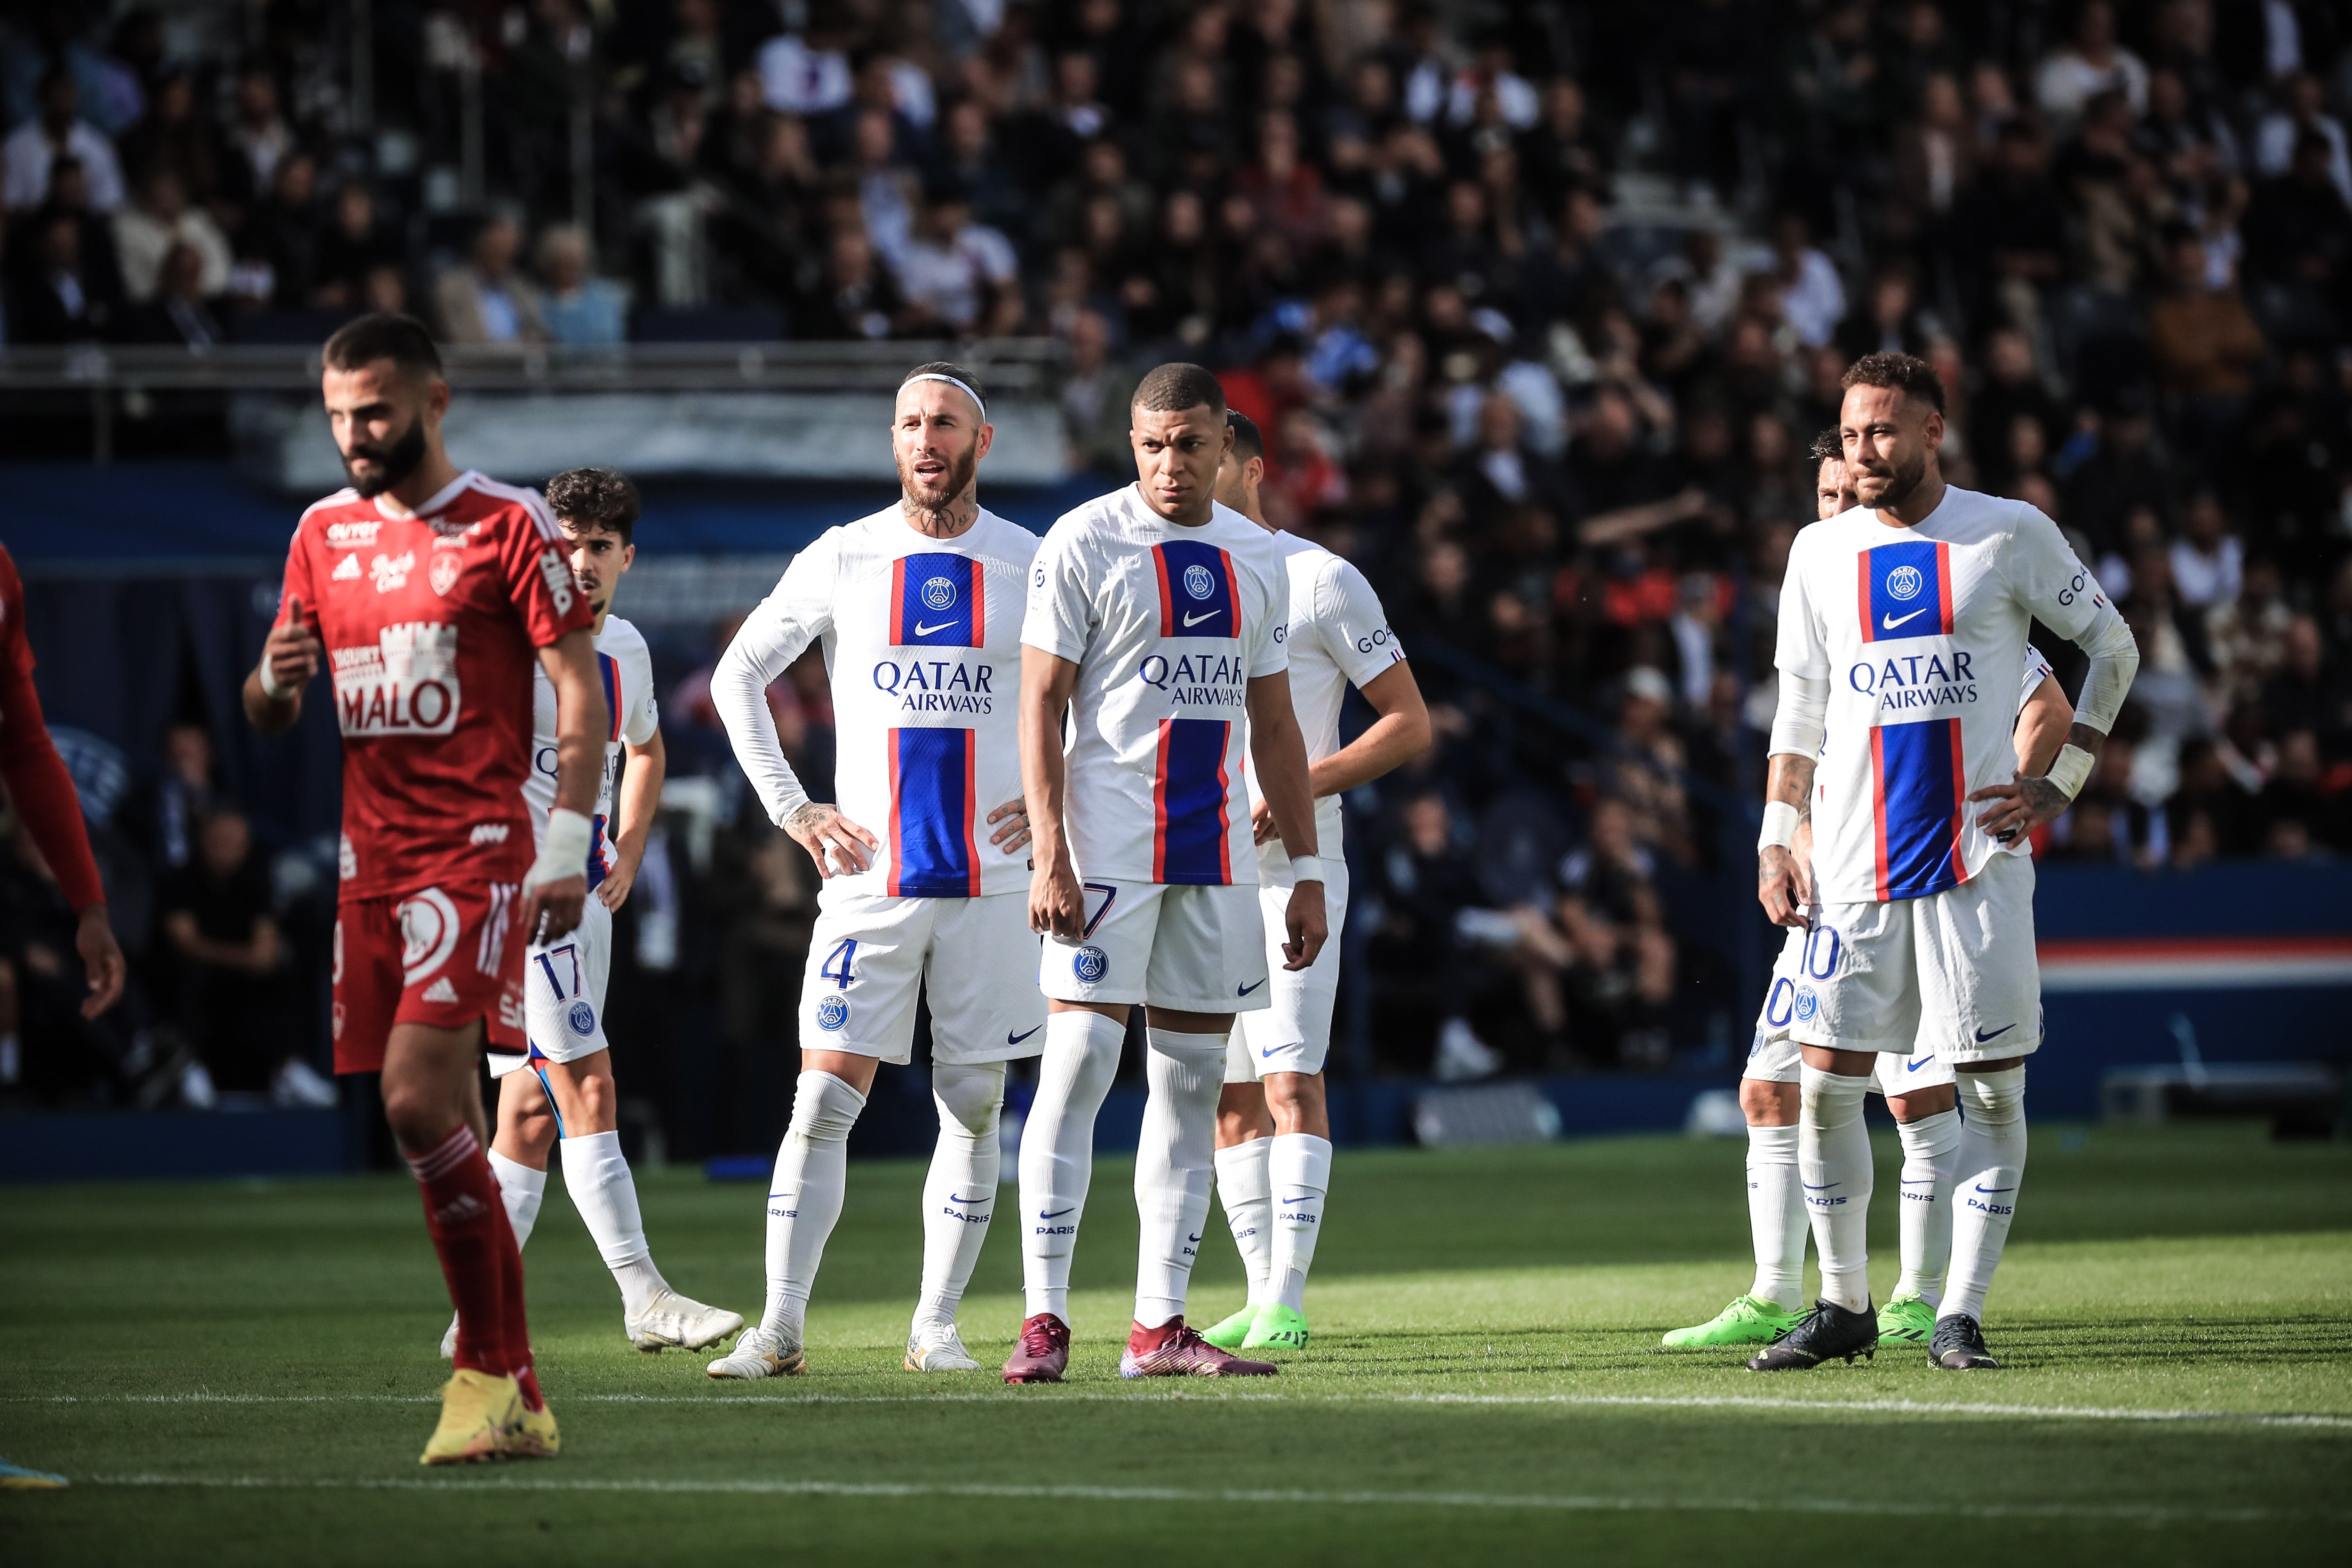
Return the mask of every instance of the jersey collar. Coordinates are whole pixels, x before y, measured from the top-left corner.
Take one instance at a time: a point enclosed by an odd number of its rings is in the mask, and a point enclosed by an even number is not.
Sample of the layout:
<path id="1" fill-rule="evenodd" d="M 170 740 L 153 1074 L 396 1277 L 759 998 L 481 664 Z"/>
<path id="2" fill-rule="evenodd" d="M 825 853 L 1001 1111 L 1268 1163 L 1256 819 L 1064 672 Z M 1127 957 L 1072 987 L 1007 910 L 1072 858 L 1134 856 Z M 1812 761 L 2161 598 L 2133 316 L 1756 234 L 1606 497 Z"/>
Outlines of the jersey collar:
<path id="1" fill-rule="evenodd" d="M 477 470 L 467 469 L 404 517 L 415 520 L 428 519 L 444 510 L 480 477 Z M 385 510 L 383 495 L 373 499 L 378 514 L 389 521 L 403 521 L 403 515 Z"/>

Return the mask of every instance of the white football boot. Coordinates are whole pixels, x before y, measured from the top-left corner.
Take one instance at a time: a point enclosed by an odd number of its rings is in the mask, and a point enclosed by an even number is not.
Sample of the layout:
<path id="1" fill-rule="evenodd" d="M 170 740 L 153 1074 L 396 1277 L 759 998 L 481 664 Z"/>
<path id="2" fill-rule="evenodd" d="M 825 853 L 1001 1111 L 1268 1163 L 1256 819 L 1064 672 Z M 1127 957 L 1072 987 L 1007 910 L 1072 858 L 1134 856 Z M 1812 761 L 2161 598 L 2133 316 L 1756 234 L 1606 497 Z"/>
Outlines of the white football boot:
<path id="1" fill-rule="evenodd" d="M 805 1371 L 805 1357 L 802 1348 L 781 1334 L 755 1325 L 745 1331 L 728 1354 L 709 1363 L 707 1373 L 713 1379 L 740 1380 L 800 1375 Z"/>
<path id="2" fill-rule="evenodd" d="M 730 1337 L 744 1326 L 741 1314 L 698 1302 L 666 1287 L 654 1296 L 644 1310 L 625 1316 L 625 1332 L 637 1350 L 650 1353 L 672 1347 L 698 1351 Z"/>
<path id="3" fill-rule="evenodd" d="M 454 1356 L 458 1332 L 458 1319 L 455 1312 L 441 1342 L 439 1353 L 442 1359 L 454 1362 Z"/>
<path id="4" fill-rule="evenodd" d="M 967 1352 L 953 1323 L 940 1324 L 918 1324 L 910 1334 L 904 1362 L 905 1370 L 930 1373 L 977 1372 L 980 1364 Z"/>

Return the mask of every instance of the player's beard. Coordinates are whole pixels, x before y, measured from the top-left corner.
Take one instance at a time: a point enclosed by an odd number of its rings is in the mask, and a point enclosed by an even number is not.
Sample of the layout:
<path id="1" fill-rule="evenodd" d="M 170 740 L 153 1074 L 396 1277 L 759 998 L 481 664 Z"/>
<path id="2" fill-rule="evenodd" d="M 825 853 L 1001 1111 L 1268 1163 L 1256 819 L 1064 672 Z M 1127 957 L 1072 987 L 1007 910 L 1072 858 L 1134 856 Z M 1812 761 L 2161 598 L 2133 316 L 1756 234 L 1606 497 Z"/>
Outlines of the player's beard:
<path id="1" fill-rule="evenodd" d="M 372 499 L 399 485 L 416 471 L 426 457 L 426 438 L 422 418 L 415 418 L 406 431 L 387 447 L 357 446 L 342 458 L 348 475 L 360 497 Z M 358 459 L 374 463 L 376 470 L 365 478 L 352 466 Z"/>
<path id="2" fill-rule="evenodd" d="M 1881 495 L 1874 500 L 1864 503 L 1877 510 L 1897 509 L 1918 489 L 1925 479 L 1927 458 L 1924 448 L 1909 461 L 1895 467 Z"/>
<path id="3" fill-rule="evenodd" d="M 979 459 L 977 441 L 964 453 L 950 459 L 944 483 L 935 488 L 917 479 L 910 464 L 901 461 L 900 469 L 904 503 L 908 509 L 944 519 L 957 501 L 971 489 Z"/>

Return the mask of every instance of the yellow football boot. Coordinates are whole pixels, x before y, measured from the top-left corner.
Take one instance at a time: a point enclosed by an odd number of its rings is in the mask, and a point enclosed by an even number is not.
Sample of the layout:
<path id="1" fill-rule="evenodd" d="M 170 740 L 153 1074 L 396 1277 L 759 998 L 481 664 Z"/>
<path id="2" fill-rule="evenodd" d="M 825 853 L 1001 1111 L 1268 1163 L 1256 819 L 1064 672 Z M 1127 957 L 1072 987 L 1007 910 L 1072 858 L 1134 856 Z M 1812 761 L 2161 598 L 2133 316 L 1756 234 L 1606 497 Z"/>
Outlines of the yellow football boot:
<path id="1" fill-rule="evenodd" d="M 550 1408 L 544 1405 L 536 1412 L 519 1405 L 519 1422 L 510 1432 L 504 1451 L 507 1457 L 518 1458 L 551 1458 L 559 1454 L 561 1444 L 557 1423 Z"/>
<path id="2" fill-rule="evenodd" d="M 518 1386 L 512 1376 L 497 1376 L 473 1369 L 457 1369 L 444 1388 L 441 1417 L 419 1461 L 426 1466 L 474 1463 L 498 1458 L 507 1451 L 510 1435 L 520 1426 L 522 1415 Z"/>

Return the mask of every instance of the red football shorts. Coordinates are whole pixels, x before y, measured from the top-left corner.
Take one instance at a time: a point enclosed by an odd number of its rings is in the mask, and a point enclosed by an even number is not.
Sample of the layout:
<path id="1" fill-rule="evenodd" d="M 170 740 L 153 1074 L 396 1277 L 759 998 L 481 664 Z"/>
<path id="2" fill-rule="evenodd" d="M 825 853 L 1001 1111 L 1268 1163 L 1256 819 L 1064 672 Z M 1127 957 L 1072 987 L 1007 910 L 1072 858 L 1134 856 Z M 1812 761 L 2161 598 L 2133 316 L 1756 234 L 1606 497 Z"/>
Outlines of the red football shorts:
<path id="1" fill-rule="evenodd" d="M 333 1028 L 335 1071 L 343 1074 L 381 1070 L 392 1026 L 408 1022 L 453 1030 L 484 1019 L 489 1047 L 520 1053 L 526 1047 L 523 982 L 525 941 L 518 924 L 518 883 L 455 882 L 384 897 L 344 899 L 339 905 L 333 944 Z"/>

